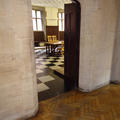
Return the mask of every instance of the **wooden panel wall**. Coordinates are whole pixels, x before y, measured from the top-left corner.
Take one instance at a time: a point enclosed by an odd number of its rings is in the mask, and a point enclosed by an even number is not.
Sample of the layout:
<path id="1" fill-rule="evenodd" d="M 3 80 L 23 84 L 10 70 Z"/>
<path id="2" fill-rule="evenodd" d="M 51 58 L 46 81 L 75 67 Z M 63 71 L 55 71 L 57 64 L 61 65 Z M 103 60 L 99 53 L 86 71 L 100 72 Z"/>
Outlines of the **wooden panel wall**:
<path id="1" fill-rule="evenodd" d="M 35 46 L 38 46 L 40 42 L 44 42 L 45 41 L 44 32 L 45 31 L 34 31 L 34 40 Z"/>
<path id="2" fill-rule="evenodd" d="M 56 36 L 58 40 L 58 26 L 46 26 L 46 37 L 49 35 L 56 35 Z"/>
<path id="3" fill-rule="evenodd" d="M 59 31 L 59 40 L 64 40 L 64 31 Z"/>

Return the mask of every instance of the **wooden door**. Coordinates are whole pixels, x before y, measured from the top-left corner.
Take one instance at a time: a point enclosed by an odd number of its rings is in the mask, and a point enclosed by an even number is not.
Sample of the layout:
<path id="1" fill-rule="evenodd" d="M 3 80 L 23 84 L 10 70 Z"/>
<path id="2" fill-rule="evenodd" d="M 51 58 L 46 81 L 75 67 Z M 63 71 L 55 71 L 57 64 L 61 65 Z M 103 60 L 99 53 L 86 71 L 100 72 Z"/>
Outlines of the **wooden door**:
<path id="1" fill-rule="evenodd" d="M 65 47 L 64 58 L 64 70 L 65 84 L 65 88 L 67 88 L 67 90 L 73 89 L 77 87 L 78 87 L 79 71 L 79 50 L 80 34 L 80 12 L 81 14 L 80 4 L 77 2 L 69 4 L 65 4 L 65 25 L 64 42 Z"/>

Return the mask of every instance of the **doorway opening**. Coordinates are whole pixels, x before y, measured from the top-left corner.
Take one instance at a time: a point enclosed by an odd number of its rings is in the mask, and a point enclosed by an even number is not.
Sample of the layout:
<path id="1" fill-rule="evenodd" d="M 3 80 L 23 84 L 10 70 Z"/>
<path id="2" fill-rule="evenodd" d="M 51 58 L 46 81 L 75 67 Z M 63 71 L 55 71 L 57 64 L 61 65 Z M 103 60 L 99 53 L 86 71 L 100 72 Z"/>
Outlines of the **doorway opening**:
<path id="1" fill-rule="evenodd" d="M 33 1 L 32 4 L 32 19 L 33 23 L 34 41 L 35 50 L 36 66 L 37 81 L 38 91 L 38 97 L 39 101 L 47 99 L 55 96 L 78 87 L 79 71 L 79 52 L 80 30 L 80 3 L 75 0 L 76 1 L 70 1 L 72 0 L 67 1 L 65 0 L 64 3 L 59 4 L 59 0 L 57 4 L 49 3 L 48 4 L 47 0 L 45 4 L 40 3 L 39 5 L 35 5 Z"/>

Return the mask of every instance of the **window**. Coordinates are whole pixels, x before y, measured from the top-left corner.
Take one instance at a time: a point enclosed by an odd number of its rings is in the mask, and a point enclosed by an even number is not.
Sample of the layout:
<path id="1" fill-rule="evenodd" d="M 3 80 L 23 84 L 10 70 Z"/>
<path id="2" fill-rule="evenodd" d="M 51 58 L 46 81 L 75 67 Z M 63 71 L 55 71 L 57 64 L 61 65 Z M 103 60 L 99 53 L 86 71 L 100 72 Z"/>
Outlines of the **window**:
<path id="1" fill-rule="evenodd" d="M 62 13 L 59 13 L 58 18 L 59 16 L 59 31 L 64 31 L 64 13 L 60 12 Z"/>
<path id="2" fill-rule="evenodd" d="M 43 29 L 42 22 L 41 11 L 33 10 L 32 11 L 32 16 L 33 26 L 33 30 L 36 31 L 42 31 Z"/>

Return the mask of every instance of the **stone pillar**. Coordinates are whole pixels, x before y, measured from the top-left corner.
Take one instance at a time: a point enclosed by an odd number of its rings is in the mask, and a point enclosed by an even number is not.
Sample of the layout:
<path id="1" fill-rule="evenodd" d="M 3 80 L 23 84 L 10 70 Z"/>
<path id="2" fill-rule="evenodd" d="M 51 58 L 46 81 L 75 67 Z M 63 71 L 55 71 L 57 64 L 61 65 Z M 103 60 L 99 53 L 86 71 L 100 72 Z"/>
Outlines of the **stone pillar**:
<path id="1" fill-rule="evenodd" d="M 118 17 L 116 23 L 117 23 L 116 27 L 115 38 L 114 45 L 113 58 L 112 65 L 111 78 L 111 82 L 120 83 L 120 1 L 118 0 L 117 1 L 117 5 L 116 9 L 118 10 Z"/>
<path id="2" fill-rule="evenodd" d="M 36 78 L 35 69 L 34 53 L 33 48 L 33 35 L 32 28 L 31 1 L 29 0 L 0 0 L 0 120 L 8 120 L 6 119 L 12 120 L 21 118 L 25 118 L 29 117 L 33 115 L 37 112 L 38 107 L 37 90 Z"/>
<path id="3" fill-rule="evenodd" d="M 117 6 L 116 0 L 79 0 L 81 3 L 81 25 L 81 29 L 80 52 L 80 66 L 79 73 L 80 71 L 79 78 L 79 84 L 80 90 L 84 91 L 88 91 L 87 92 L 98 88 L 103 86 L 109 84 L 110 80 L 111 70 L 112 60 L 113 50 L 115 35 L 116 25 L 117 13 L 116 4 Z"/>

